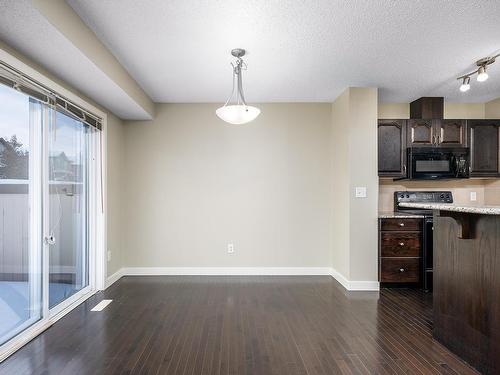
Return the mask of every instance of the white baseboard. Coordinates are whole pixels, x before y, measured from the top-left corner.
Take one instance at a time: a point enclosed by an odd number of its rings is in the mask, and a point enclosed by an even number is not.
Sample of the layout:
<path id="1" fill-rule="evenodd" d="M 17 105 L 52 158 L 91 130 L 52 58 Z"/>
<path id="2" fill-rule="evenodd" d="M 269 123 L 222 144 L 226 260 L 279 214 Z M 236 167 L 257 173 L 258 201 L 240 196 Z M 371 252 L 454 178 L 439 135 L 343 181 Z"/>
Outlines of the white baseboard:
<path id="1" fill-rule="evenodd" d="M 125 275 L 215 275 L 219 275 L 223 276 L 230 275 L 330 275 L 330 269 L 326 267 L 131 267 L 123 269 Z"/>
<path id="2" fill-rule="evenodd" d="M 105 288 L 107 288 L 109 287 L 117 281 L 123 276 L 125 275 L 124 272 L 124 270 L 126 269 L 122 268 L 120 269 L 106 279 L 106 283 Z"/>
<path id="3" fill-rule="evenodd" d="M 379 282 L 375 281 L 350 281 L 346 277 L 332 267 L 330 275 L 342 285 L 346 290 L 351 291 L 379 291 L 380 287 Z"/>
<path id="4" fill-rule="evenodd" d="M 222 276 L 237 275 L 283 275 L 293 275 L 297 276 L 302 275 L 327 275 L 331 276 L 341 284 L 347 291 L 379 291 L 379 283 L 375 281 L 351 281 L 347 279 L 340 273 L 333 268 L 325 267 L 126 267 L 119 270 L 107 278 L 106 284 L 106 288 L 118 280 L 123 276 L 149 276 L 172 275 L 210 275 L 214 276 L 218 275 Z"/>

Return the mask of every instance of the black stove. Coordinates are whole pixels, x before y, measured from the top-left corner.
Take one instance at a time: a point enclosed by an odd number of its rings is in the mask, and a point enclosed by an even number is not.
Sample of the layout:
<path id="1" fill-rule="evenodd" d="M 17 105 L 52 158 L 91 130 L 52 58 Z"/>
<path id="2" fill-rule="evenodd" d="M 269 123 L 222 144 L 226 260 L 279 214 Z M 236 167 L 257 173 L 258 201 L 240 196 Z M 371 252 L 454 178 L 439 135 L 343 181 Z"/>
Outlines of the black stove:
<path id="1" fill-rule="evenodd" d="M 400 207 L 398 203 L 445 203 L 449 204 L 453 203 L 453 196 L 451 191 L 399 191 L 394 193 L 394 211 L 402 213 L 419 215 L 424 216 L 423 224 L 421 264 L 422 276 L 422 286 L 425 291 L 431 291 L 433 278 L 433 215 L 432 210 L 412 208 Z"/>
<path id="2" fill-rule="evenodd" d="M 453 203 L 453 196 L 451 191 L 398 191 L 394 193 L 394 212 L 402 212 L 410 214 L 422 215 L 432 217 L 432 210 L 419 209 L 415 208 L 400 207 L 398 203 L 446 203 L 450 204 Z"/>

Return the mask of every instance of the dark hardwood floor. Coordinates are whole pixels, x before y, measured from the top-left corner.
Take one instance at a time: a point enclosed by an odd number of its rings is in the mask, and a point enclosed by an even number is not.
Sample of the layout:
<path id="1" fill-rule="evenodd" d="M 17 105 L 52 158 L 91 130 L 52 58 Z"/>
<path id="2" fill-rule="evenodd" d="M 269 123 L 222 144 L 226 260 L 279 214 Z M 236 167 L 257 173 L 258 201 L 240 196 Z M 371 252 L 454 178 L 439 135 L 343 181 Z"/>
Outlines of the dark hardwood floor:
<path id="1" fill-rule="evenodd" d="M 306 374 L 472 374 L 477 373 L 431 337 L 431 297 L 416 290 L 383 290 L 379 293 L 347 292 L 329 276 L 278 276 L 246 277 L 160 276 L 156 277 L 124 277 L 106 291 L 94 296 L 0 365 L 0 374 L 16 375 L 33 374 Z M 103 312 L 90 312 L 91 308 L 104 297 L 114 300 Z"/>

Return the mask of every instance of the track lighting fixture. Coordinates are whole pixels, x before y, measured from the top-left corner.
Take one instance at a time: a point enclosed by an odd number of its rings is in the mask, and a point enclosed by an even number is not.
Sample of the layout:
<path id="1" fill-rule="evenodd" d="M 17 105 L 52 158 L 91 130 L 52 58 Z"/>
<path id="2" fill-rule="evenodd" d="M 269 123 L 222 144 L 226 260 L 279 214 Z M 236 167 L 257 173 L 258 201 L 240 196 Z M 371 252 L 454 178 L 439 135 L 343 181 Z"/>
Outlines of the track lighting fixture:
<path id="1" fill-rule="evenodd" d="M 242 83 L 242 70 L 246 69 L 246 65 L 241 57 L 245 55 L 245 49 L 232 49 L 231 54 L 238 59 L 235 64 L 231 63 L 233 70 L 233 88 L 230 96 L 224 105 L 216 110 L 217 116 L 227 123 L 238 125 L 247 123 L 254 120 L 260 113 L 259 109 L 255 107 L 247 105 L 244 97 Z M 236 91 L 235 104 L 228 105 L 235 93 L 235 85 L 236 87 Z"/>
<path id="2" fill-rule="evenodd" d="M 470 76 L 469 78 L 468 76 L 463 78 L 463 82 L 461 86 L 460 87 L 460 91 L 465 92 L 469 90 L 470 88 Z"/>
<path id="3" fill-rule="evenodd" d="M 470 77 L 475 74 L 477 74 L 477 78 L 476 78 L 478 82 L 483 82 L 488 79 L 487 66 L 494 63 L 496 59 L 500 54 L 496 54 L 496 55 L 489 57 L 484 58 L 477 61 L 476 62 L 478 69 L 474 71 L 467 74 L 461 76 L 456 79 L 459 80 L 463 80 L 463 81 L 460 87 L 460 92 L 467 92 L 470 88 Z"/>

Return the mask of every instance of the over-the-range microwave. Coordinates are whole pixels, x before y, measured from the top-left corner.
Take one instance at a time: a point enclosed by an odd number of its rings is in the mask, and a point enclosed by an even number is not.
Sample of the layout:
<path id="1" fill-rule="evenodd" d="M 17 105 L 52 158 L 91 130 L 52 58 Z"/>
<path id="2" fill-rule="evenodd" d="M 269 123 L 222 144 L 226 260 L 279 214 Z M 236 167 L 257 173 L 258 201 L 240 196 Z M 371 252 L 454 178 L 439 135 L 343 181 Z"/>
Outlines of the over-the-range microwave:
<path id="1" fill-rule="evenodd" d="M 407 149 L 407 157 L 408 169 L 406 178 L 414 180 L 419 179 L 423 180 L 469 178 L 470 174 L 470 148 L 426 147 L 416 147 Z"/>

